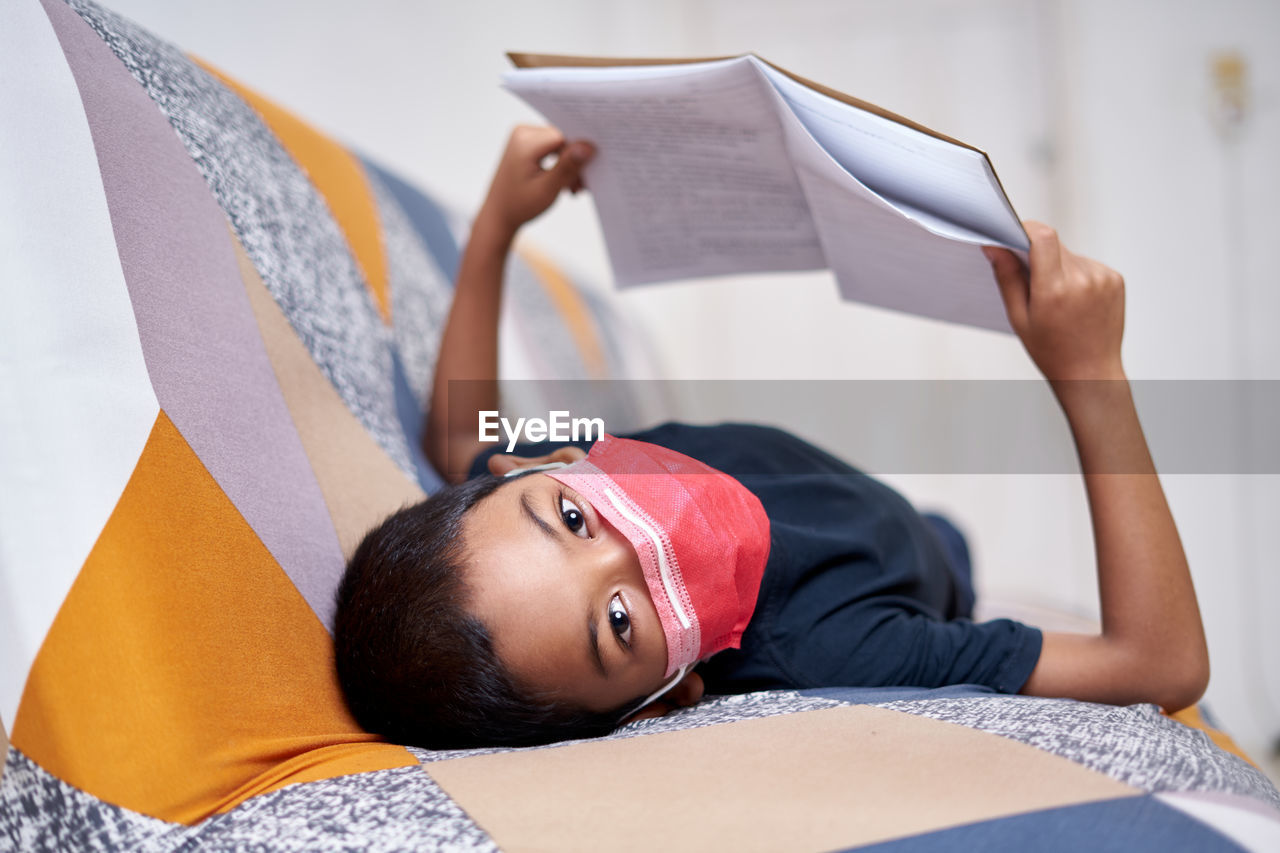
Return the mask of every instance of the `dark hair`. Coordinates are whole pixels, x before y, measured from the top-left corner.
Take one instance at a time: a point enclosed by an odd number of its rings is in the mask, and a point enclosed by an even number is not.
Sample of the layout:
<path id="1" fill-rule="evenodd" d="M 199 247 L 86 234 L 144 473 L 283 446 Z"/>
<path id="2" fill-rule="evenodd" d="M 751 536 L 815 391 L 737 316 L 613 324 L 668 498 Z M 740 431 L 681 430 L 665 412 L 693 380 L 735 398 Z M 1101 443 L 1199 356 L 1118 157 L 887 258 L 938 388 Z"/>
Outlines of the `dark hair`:
<path id="1" fill-rule="evenodd" d="M 465 578 L 466 544 L 462 535 L 465 514 L 503 483 L 503 478 L 485 476 L 443 489 L 425 501 L 399 510 L 366 535 L 351 559 L 337 593 L 334 639 L 338 680 L 352 714 L 363 728 L 399 743 L 435 749 L 499 745 L 527 745 L 607 733 L 619 723 L 620 712 L 600 713 L 532 699 L 516 682 L 498 658 L 486 627 L 467 611 L 470 595 Z"/>

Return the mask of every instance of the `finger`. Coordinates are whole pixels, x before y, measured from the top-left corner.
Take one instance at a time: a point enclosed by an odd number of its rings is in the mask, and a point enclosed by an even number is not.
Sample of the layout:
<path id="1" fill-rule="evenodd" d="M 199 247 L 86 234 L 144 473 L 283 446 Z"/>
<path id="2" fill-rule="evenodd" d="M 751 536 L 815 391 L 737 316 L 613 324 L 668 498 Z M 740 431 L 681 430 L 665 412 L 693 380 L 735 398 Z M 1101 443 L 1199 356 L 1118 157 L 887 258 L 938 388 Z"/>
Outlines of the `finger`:
<path id="1" fill-rule="evenodd" d="M 561 457 L 557 456 L 558 452 L 541 456 L 521 456 L 509 453 L 498 453 L 489 457 L 487 464 L 490 473 L 502 476 L 516 469 L 527 468 L 545 464 L 554 461 L 562 461 Z"/>
<path id="2" fill-rule="evenodd" d="M 1120 278 L 1119 274 L 1105 264 L 1087 256 L 1080 255 L 1075 256 L 1085 269 L 1092 280 L 1102 283 Z"/>
<path id="3" fill-rule="evenodd" d="M 1044 223 L 1028 220 L 1023 223 L 1031 244 L 1029 254 L 1030 271 L 1029 286 L 1032 300 L 1036 291 L 1045 289 L 1061 281 L 1063 273 L 1064 251 L 1056 230 Z"/>
<path id="4" fill-rule="evenodd" d="M 488 459 L 487 464 L 488 470 L 493 474 L 500 477 L 519 466 L 517 458 L 512 455 L 506 454 L 495 454 Z"/>
<path id="5" fill-rule="evenodd" d="M 1100 299 L 1108 297 L 1114 298 L 1118 295 L 1122 305 L 1124 297 L 1124 281 L 1122 276 L 1116 271 L 1100 261 L 1084 256 L 1076 256 L 1084 269 L 1088 280 L 1096 292 L 1101 294 Z"/>
<path id="6" fill-rule="evenodd" d="M 576 141 L 565 146 L 554 166 L 547 172 L 547 176 L 558 186 L 562 188 L 570 188 L 580 180 L 580 171 L 594 154 L 594 148 L 588 143 L 581 141 Z"/>
<path id="7" fill-rule="evenodd" d="M 983 246 L 982 251 L 991 263 L 1001 294 L 1011 326 L 1016 330 L 1022 328 L 1026 325 L 1030 292 L 1027 273 L 1018 257 L 1006 249 L 990 246 Z"/>
<path id="8" fill-rule="evenodd" d="M 520 145 L 534 161 L 540 161 L 549 155 L 557 152 L 564 146 L 566 141 L 564 136 L 557 128 L 546 126 L 523 126 L 517 129 L 516 134 Z"/>

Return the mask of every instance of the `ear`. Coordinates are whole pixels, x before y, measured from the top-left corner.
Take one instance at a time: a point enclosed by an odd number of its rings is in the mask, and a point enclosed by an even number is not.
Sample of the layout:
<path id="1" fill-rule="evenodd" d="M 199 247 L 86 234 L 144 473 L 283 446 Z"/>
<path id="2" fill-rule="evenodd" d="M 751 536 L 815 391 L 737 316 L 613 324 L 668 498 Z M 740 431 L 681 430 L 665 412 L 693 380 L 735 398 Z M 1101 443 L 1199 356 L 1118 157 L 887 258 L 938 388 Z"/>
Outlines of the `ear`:
<path id="1" fill-rule="evenodd" d="M 661 697 L 625 719 L 623 723 L 663 716 L 681 707 L 689 707 L 700 701 L 704 694 L 705 686 L 699 674 L 690 672 L 670 690 Z"/>
<path id="2" fill-rule="evenodd" d="M 487 464 L 490 472 L 498 476 L 505 476 L 508 472 L 518 469 L 554 462 L 562 462 L 569 464 L 583 458 L 588 454 L 577 446 L 567 445 L 558 449 L 549 454 L 533 457 L 524 457 L 511 454 L 495 454 L 490 457 Z"/>

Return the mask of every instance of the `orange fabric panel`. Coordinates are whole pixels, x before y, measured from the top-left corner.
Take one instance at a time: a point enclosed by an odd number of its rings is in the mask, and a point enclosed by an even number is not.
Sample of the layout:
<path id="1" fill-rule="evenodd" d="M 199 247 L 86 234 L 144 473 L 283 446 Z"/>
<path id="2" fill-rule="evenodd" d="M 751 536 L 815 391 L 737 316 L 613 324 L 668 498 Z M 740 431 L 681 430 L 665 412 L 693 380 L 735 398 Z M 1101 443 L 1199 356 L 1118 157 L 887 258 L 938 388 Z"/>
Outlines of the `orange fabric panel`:
<path id="1" fill-rule="evenodd" d="M 1181 710 L 1167 716 L 1190 727 L 1202 731 L 1220 748 L 1239 757 L 1254 766 L 1258 766 L 1234 741 L 1228 734 L 1209 725 L 1200 712 L 1198 704 Z"/>
<path id="2" fill-rule="evenodd" d="M 162 411 L 130 480 L 57 615 L 32 667 L 11 733 L 13 744 L 51 773 L 101 799 L 166 820 L 191 824 L 258 794 L 297 782 L 418 763 L 408 751 L 361 731 L 346 711 L 333 673 L 331 639 L 299 593 Z"/>
<path id="3" fill-rule="evenodd" d="M 590 378 L 606 378 L 606 366 L 602 348 L 589 308 L 571 283 L 550 260 L 523 246 L 520 251 L 520 256 L 531 268 L 549 296 L 567 327 L 583 359 Z"/>
<path id="4" fill-rule="evenodd" d="M 247 88 L 195 57 L 191 60 L 211 74 L 246 101 L 261 117 L 283 146 L 306 173 L 331 210 L 350 247 L 384 322 L 391 322 L 391 300 L 387 266 L 375 201 L 365 173 L 358 161 L 345 148 L 278 105 Z"/>

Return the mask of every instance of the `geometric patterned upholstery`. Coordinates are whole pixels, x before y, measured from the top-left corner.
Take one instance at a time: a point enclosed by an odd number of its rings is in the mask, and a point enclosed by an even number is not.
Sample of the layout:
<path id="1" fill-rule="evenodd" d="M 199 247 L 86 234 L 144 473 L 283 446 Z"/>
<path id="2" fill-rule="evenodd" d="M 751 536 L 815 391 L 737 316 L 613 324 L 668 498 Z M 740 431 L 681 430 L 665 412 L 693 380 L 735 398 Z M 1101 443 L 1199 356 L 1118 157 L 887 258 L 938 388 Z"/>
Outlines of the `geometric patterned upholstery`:
<path id="1" fill-rule="evenodd" d="M 439 483 L 416 447 L 456 257 L 457 224 L 430 201 L 291 115 L 94 3 L 24 0 L 5 15 L 4 55 L 6 280 L 15 284 L 0 326 L 6 372 L 0 516 L 3 647 L 0 710 L 15 749 L 56 777 L 108 801 L 167 820 L 193 822 L 283 784 L 417 762 L 410 754 L 359 731 L 345 711 L 332 676 L 327 628 L 344 559 L 371 523 Z M 598 341 L 603 315 L 569 283 L 516 263 L 510 287 L 537 330 L 548 376 L 619 375 L 624 365 L 574 344 L 584 333 Z"/>
<path id="2" fill-rule="evenodd" d="M 276 850 L 634 846 L 948 849 L 1083 837 L 1096 846 L 1249 850 L 1280 836 L 1280 794 L 1249 764 L 1149 706 L 1125 708 L 991 695 L 973 688 L 773 692 L 721 698 L 590 741 L 541 749 L 431 752 L 385 743 L 359 729 L 344 708 L 333 675 L 328 627 L 342 563 L 371 523 L 440 483 L 416 447 L 464 223 L 407 183 L 236 82 L 88 0 L 14 0 L 0 30 L 0 297 L 0 716 L 11 738 L 0 786 L 0 849 L 263 847 Z M 627 377 L 652 371 L 624 323 L 545 258 L 529 252 L 510 265 L 502 344 L 504 377 L 569 380 Z M 638 403 L 611 398 L 605 420 L 615 432 L 643 425 Z M 630 835 L 617 835 L 625 801 Z"/>

